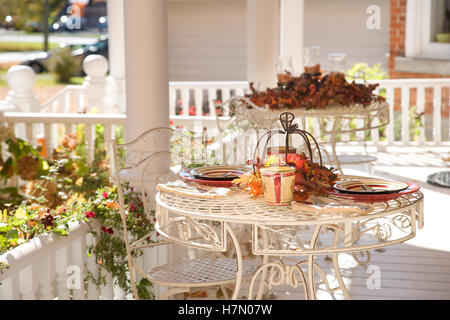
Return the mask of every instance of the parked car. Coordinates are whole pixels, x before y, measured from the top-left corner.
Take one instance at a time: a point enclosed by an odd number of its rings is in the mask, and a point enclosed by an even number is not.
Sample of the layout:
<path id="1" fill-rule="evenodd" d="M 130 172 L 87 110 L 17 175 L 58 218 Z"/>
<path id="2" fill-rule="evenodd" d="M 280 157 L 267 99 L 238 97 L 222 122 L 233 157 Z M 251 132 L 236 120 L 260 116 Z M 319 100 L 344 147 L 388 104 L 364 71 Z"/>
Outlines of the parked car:
<path id="1" fill-rule="evenodd" d="M 99 54 L 104 56 L 108 59 L 108 40 L 107 36 L 102 36 L 99 40 L 94 43 L 82 46 L 81 48 L 75 48 L 71 51 L 73 56 L 80 57 L 84 58 L 91 54 Z M 22 65 L 26 65 L 31 67 L 36 73 L 49 72 L 48 63 L 51 56 L 55 51 L 61 49 L 55 49 L 47 52 L 36 53 L 31 55 L 29 59 L 21 63 Z"/>

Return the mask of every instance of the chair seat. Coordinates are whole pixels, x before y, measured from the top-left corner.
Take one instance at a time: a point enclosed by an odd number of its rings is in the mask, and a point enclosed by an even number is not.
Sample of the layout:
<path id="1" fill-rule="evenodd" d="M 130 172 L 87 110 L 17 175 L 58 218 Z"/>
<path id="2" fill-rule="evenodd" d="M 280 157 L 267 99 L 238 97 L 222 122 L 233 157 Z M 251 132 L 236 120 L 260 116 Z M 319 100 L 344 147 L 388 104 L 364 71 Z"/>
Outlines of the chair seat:
<path id="1" fill-rule="evenodd" d="M 450 188 L 450 171 L 442 171 L 444 172 L 439 172 L 432 174 L 427 177 L 427 181 L 428 183 L 439 187 L 443 187 Z"/>
<path id="2" fill-rule="evenodd" d="M 224 284 L 236 281 L 237 265 L 237 260 L 230 258 L 203 258 L 201 259 L 188 259 L 173 263 L 165 264 L 151 269 L 148 273 L 148 279 L 155 283 L 166 286 L 189 287 L 198 287 Z M 243 260 L 243 277 L 250 275 L 256 270 L 256 266 L 247 260 Z"/>

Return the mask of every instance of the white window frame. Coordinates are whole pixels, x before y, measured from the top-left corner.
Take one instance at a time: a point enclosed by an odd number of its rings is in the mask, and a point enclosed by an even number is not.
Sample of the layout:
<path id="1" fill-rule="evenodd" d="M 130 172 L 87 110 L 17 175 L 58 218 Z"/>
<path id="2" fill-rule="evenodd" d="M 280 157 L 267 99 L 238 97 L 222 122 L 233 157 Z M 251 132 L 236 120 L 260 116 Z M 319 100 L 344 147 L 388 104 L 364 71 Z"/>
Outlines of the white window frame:
<path id="1" fill-rule="evenodd" d="M 450 43 L 440 43 L 432 41 L 431 36 L 431 26 L 432 0 L 407 0 L 406 15 L 405 42 L 405 53 L 406 57 L 417 58 L 435 59 L 446 60 L 450 60 Z"/>

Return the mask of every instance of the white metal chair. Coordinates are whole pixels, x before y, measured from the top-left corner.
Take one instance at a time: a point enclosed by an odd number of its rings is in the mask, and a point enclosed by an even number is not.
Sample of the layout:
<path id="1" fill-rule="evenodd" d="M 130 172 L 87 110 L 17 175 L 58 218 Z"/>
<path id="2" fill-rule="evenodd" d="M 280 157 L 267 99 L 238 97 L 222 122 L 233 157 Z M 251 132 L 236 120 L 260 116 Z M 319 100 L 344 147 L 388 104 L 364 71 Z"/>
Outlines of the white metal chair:
<path id="1" fill-rule="evenodd" d="M 127 227 L 127 213 L 125 205 L 122 183 L 127 180 L 132 180 L 134 188 L 140 191 L 144 209 L 150 221 L 154 221 L 156 184 L 176 180 L 177 172 L 181 170 L 189 163 L 195 162 L 198 157 L 200 161 L 204 161 L 204 143 L 197 138 L 188 136 L 169 128 L 156 128 L 148 131 L 130 143 L 113 145 L 113 161 L 114 173 L 119 195 L 119 201 L 128 261 L 130 281 L 134 298 L 139 300 L 134 269 L 141 277 L 146 278 L 153 283 L 169 287 L 169 289 L 158 298 L 163 299 L 175 294 L 186 292 L 195 287 L 221 286 L 224 296 L 228 297 L 224 285 L 242 280 L 238 276 L 238 266 L 241 266 L 243 277 L 252 273 L 257 269 L 252 263 L 229 258 L 212 258 L 186 259 L 176 262 L 172 262 L 153 268 L 146 273 L 138 264 L 132 251 L 173 243 L 169 240 L 149 244 L 148 239 L 154 232 L 139 239 L 130 239 Z M 192 150 L 187 151 L 186 144 L 191 148 L 198 147 L 201 151 L 196 153 Z M 167 150 L 170 142 L 172 147 L 171 151 Z"/>

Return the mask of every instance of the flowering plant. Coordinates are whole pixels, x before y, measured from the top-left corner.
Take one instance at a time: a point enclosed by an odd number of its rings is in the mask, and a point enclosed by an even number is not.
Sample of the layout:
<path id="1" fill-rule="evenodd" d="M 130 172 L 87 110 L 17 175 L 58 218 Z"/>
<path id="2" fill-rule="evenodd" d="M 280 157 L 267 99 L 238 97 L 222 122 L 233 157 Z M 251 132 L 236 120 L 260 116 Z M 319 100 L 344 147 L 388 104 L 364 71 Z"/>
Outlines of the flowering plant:
<path id="1" fill-rule="evenodd" d="M 112 273 L 114 277 L 114 283 L 123 289 L 126 293 L 131 293 L 131 287 L 127 273 L 129 272 L 128 268 L 126 248 L 123 238 L 123 228 L 118 197 L 117 186 L 97 189 L 95 195 L 84 209 L 84 214 L 87 219 L 95 218 L 102 223 L 99 231 L 91 231 L 96 239 L 96 243 L 92 245 L 88 248 L 88 253 L 95 255 L 99 270 L 98 277 L 88 273 L 88 279 L 98 286 L 104 285 L 106 281 L 105 275 L 102 274 L 102 270 Z M 121 187 L 124 189 L 124 198 L 126 214 L 126 223 L 129 236 L 138 239 L 143 237 L 154 231 L 154 221 L 146 215 L 140 193 L 134 191 L 132 186 L 125 184 Z M 154 294 L 149 290 L 152 285 L 148 280 L 144 278 L 137 285 L 139 297 L 142 299 L 150 299 L 154 298 Z M 136 250 L 132 253 L 136 258 L 143 254 L 143 250 Z M 148 236 L 146 240 L 147 243 L 156 242 L 155 238 Z"/>

